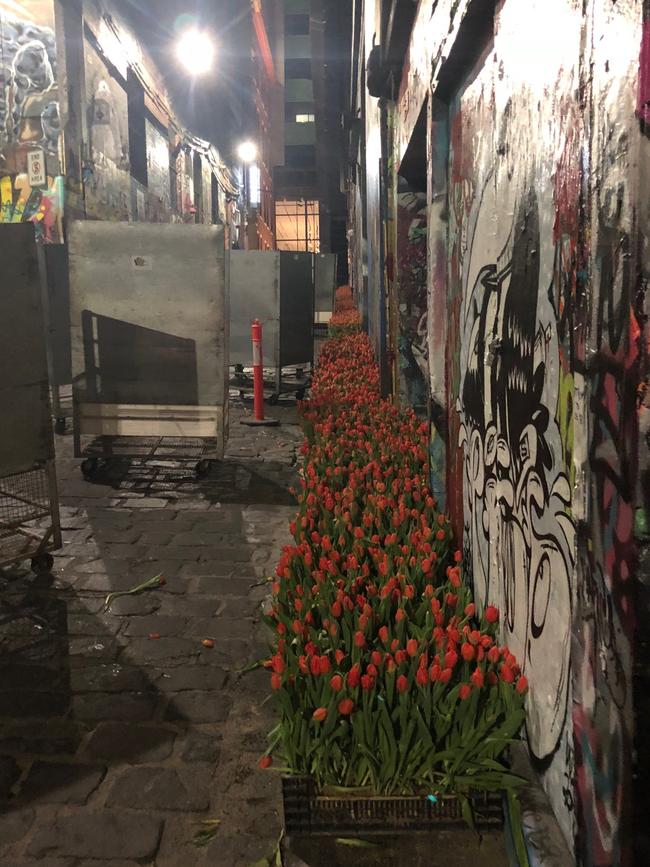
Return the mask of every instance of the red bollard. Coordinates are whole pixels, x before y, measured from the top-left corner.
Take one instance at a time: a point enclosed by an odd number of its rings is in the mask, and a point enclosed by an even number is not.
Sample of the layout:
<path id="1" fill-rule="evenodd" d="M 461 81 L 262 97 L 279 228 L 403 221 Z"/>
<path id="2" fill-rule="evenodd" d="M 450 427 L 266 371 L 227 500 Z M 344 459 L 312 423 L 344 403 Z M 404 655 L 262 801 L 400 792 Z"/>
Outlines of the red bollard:
<path id="1" fill-rule="evenodd" d="M 251 324 L 251 332 L 253 351 L 253 377 L 254 399 L 254 417 L 242 419 L 240 423 L 251 426 L 277 426 L 280 422 L 276 419 L 264 419 L 264 386 L 263 363 L 262 334 L 262 322 L 256 318 Z"/>

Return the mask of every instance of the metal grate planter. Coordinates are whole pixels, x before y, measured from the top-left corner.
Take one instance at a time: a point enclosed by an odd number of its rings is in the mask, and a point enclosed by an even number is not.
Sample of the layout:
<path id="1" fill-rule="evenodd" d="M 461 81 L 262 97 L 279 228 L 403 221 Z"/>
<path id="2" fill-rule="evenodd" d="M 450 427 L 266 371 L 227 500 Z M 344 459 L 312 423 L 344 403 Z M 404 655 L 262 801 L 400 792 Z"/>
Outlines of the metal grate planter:
<path id="1" fill-rule="evenodd" d="M 466 826 L 458 797 L 451 795 L 441 797 L 434 802 L 424 795 L 414 796 L 370 796 L 351 794 L 324 795 L 318 793 L 314 781 L 307 776 L 282 776 L 285 829 L 287 835 L 333 835 L 380 834 L 391 835 L 451 829 Z M 478 830 L 501 829 L 504 823 L 503 799 L 500 792 L 480 792 L 469 795 Z"/>

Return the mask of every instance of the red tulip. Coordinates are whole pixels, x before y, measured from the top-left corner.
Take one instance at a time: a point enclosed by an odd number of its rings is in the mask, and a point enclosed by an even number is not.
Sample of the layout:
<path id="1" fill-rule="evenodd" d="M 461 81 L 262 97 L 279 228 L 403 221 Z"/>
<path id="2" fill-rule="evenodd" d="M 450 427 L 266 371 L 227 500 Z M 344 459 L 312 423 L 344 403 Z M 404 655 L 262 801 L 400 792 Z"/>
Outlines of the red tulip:
<path id="1" fill-rule="evenodd" d="M 428 684 L 429 680 L 429 673 L 426 668 L 418 668 L 416 675 L 416 680 L 419 685 L 424 686 Z"/>
<path id="2" fill-rule="evenodd" d="M 464 660 L 469 662 L 474 659 L 475 655 L 475 650 L 473 646 L 466 642 L 461 645 L 461 653 Z"/>
<path id="3" fill-rule="evenodd" d="M 319 665 L 320 669 L 319 673 L 322 675 L 329 673 L 331 669 L 331 665 L 330 661 L 328 657 L 323 655 L 319 659 Z"/>
<path id="4" fill-rule="evenodd" d="M 330 681 L 330 685 L 333 691 L 338 692 L 343 688 L 343 677 L 339 674 L 337 674 L 332 677 Z"/>
<path id="5" fill-rule="evenodd" d="M 282 684 L 282 677 L 274 672 L 271 676 L 271 686 L 273 690 L 277 690 L 281 688 Z"/>
<path id="6" fill-rule="evenodd" d="M 324 721 L 328 714 L 327 708 L 323 707 L 319 707 L 313 712 L 312 716 L 315 721 L 320 722 Z"/>
<path id="7" fill-rule="evenodd" d="M 337 649 L 335 652 L 335 659 L 338 665 L 345 659 L 345 653 L 341 649 Z"/>
<path id="8" fill-rule="evenodd" d="M 387 626 L 383 626 L 379 628 L 378 634 L 380 639 L 385 645 L 388 641 L 389 637 L 389 632 Z"/>
<path id="9" fill-rule="evenodd" d="M 500 669 L 500 673 L 501 679 L 505 682 L 509 683 L 513 683 L 514 679 L 514 673 L 512 669 L 507 665 L 503 664 Z"/>
<path id="10" fill-rule="evenodd" d="M 499 610 L 494 606 L 490 605 L 485 608 L 484 615 L 486 620 L 490 623 L 494 623 L 498 622 L 499 618 Z"/>
<path id="11" fill-rule="evenodd" d="M 260 758 L 259 763 L 259 767 L 263 769 L 269 768 L 272 764 L 272 757 L 269 755 L 265 755 Z"/>
<path id="12" fill-rule="evenodd" d="M 396 685 L 398 692 L 403 693 L 407 692 L 409 689 L 409 683 L 407 677 L 403 675 L 401 675 L 397 678 Z"/>
<path id="13" fill-rule="evenodd" d="M 364 648 L 366 641 L 364 634 L 360 630 L 355 633 L 354 639 L 355 645 L 360 648 Z"/>
<path id="14" fill-rule="evenodd" d="M 441 683 L 447 683 L 451 679 L 452 673 L 452 668 L 446 668 L 441 671 L 439 679 Z"/>
<path id="15" fill-rule="evenodd" d="M 444 658 L 445 664 L 446 669 L 453 669 L 458 661 L 458 657 L 457 653 L 453 650 L 448 650 Z"/>
<path id="16" fill-rule="evenodd" d="M 408 654 L 412 658 L 416 656 L 419 650 L 418 640 L 412 638 L 407 641 L 406 649 Z"/>
<path id="17" fill-rule="evenodd" d="M 475 687 L 479 689 L 483 687 L 484 683 L 484 675 L 482 670 L 478 666 L 472 674 L 470 679 L 472 683 Z"/>
<path id="18" fill-rule="evenodd" d="M 466 700 L 470 697 L 472 689 L 470 685 L 466 684 L 461 684 L 459 692 L 459 696 L 461 700 Z"/>
<path id="19" fill-rule="evenodd" d="M 339 703 L 338 708 L 340 714 L 346 716 L 351 714 L 354 708 L 354 702 L 348 698 L 343 700 Z"/>
<path id="20" fill-rule="evenodd" d="M 520 694 L 524 694 L 528 688 L 528 682 L 526 677 L 523 675 L 519 677 L 516 687 L 516 691 Z"/>
<path id="21" fill-rule="evenodd" d="M 347 683 L 350 688 L 354 688 L 358 686 L 360 682 L 360 673 L 358 665 L 354 665 L 349 671 L 347 677 Z"/>

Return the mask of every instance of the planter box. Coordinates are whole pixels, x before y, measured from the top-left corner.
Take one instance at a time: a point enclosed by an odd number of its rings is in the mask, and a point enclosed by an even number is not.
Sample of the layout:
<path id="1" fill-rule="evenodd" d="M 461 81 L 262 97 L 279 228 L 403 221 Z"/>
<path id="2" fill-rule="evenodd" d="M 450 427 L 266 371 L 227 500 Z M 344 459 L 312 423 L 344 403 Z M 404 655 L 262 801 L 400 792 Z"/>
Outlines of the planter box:
<path id="1" fill-rule="evenodd" d="M 444 796 L 434 803 L 424 796 L 319 795 L 313 781 L 310 777 L 284 776 L 282 780 L 285 829 L 287 835 L 353 835 L 358 833 L 391 835 L 452 828 L 465 825 L 459 801 L 455 796 Z M 504 819 L 502 794 L 495 792 L 476 792 L 470 796 L 477 828 L 485 830 L 503 828 Z"/>

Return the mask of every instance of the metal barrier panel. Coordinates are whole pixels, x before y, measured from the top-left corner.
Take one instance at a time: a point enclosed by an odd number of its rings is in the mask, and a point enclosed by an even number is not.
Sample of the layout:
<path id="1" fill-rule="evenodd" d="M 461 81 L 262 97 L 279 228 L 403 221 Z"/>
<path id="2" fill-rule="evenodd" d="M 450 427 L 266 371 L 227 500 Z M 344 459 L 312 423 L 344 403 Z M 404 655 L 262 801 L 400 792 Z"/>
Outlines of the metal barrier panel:
<path id="1" fill-rule="evenodd" d="M 0 344 L 0 405 L 2 416 L 0 427 L 0 567 L 24 559 L 33 558 L 38 567 L 48 569 L 53 561 L 47 552 L 61 545 L 47 361 L 40 272 L 33 223 L 0 224 L 0 260 L 2 264 L 2 280 L 0 288 L 0 320 L 3 329 Z"/>
<path id="2" fill-rule="evenodd" d="M 251 322 L 257 318 L 263 322 L 263 362 L 265 367 L 279 368 L 280 361 L 280 254 L 276 252 L 254 251 L 235 251 L 230 252 L 230 364 L 250 367 L 252 363 Z"/>
<path id="3" fill-rule="evenodd" d="M 41 286 L 33 224 L 4 224 L 0 226 L 0 260 L 2 264 L 2 277 L 0 295 L 0 321 L 2 325 L 2 338 L 0 342 L 0 403 L 2 414 L 0 425 L 0 476 L 4 477 L 33 470 L 54 458 L 54 451 L 49 402 L 49 388 L 41 294 Z"/>
<path id="4" fill-rule="evenodd" d="M 280 366 L 311 364 L 313 357 L 314 290 L 314 258 L 312 253 L 280 252 Z"/>
<path id="5" fill-rule="evenodd" d="M 217 437 L 222 451 L 227 430 L 228 310 L 223 227 L 194 225 L 92 222 L 74 222 L 69 232 L 72 369 L 76 436 L 169 437 Z"/>
<path id="6" fill-rule="evenodd" d="M 326 325 L 334 309 L 334 296 L 336 284 L 337 254 L 316 254 L 314 258 L 315 309 L 315 322 Z"/>

